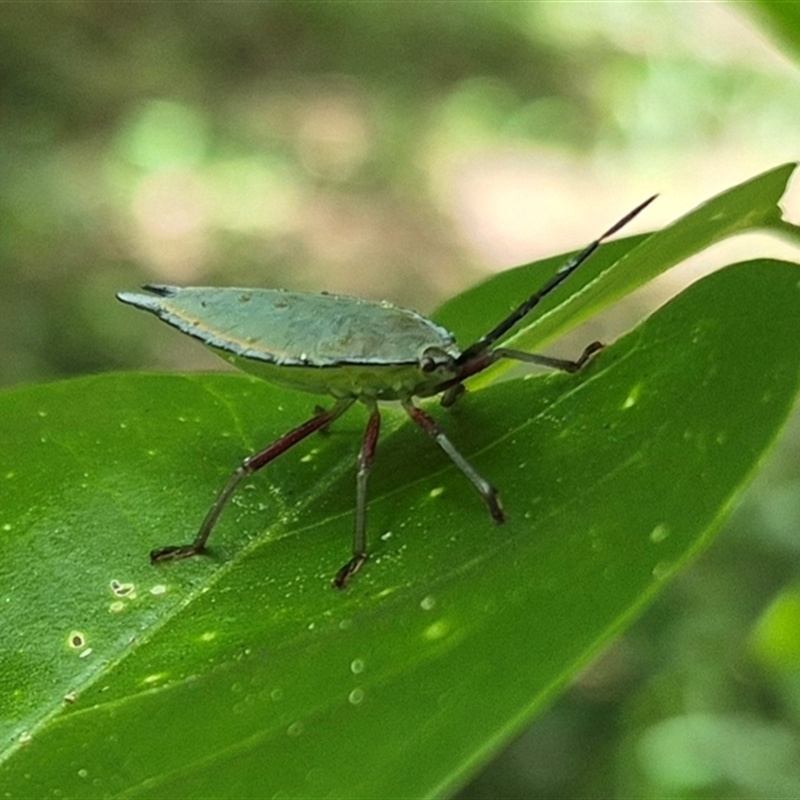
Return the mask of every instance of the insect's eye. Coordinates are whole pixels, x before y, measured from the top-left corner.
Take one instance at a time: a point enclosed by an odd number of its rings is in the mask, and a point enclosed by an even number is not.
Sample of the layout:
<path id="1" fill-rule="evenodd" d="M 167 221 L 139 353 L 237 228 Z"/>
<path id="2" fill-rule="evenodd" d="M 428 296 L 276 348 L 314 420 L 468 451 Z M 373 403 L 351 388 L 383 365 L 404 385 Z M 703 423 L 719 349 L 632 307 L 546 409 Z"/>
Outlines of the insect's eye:
<path id="1" fill-rule="evenodd" d="M 437 368 L 445 366 L 451 363 L 452 359 L 447 353 L 437 347 L 432 347 L 425 350 L 420 357 L 419 362 L 419 367 L 423 372 L 428 373 L 435 371 Z"/>

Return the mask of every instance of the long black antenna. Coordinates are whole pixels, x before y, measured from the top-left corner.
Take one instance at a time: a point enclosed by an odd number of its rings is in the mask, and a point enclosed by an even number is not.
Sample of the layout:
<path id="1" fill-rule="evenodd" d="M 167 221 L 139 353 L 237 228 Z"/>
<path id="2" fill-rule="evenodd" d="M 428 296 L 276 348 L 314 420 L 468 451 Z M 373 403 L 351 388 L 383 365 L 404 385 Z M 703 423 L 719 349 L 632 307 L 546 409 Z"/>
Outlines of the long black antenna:
<path id="1" fill-rule="evenodd" d="M 531 296 L 492 330 L 462 352 L 457 360 L 459 364 L 469 361 L 478 354 L 484 352 L 533 310 L 541 301 L 545 297 L 555 289 L 592 256 L 602 242 L 626 225 L 654 200 L 659 195 L 653 195 L 627 214 L 588 246 L 559 269 L 552 279 Z"/>

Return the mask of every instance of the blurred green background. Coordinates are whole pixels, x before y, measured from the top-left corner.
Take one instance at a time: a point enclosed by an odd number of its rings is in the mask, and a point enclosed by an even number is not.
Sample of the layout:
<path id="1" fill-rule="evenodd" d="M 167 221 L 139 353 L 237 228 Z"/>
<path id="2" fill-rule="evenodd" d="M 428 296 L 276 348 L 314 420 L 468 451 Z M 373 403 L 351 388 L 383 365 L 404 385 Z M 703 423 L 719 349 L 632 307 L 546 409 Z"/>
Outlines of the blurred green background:
<path id="1" fill-rule="evenodd" d="M 792 53 L 800 51 L 800 4 L 452 2 L 162 3 L 0 3 L 0 386 L 115 369 L 204 369 L 224 366 L 189 340 L 114 301 L 114 292 L 147 282 L 264 286 L 341 292 L 386 299 L 425 311 L 491 272 L 582 245 L 643 198 L 658 190 L 662 196 L 633 230 L 656 228 L 725 188 L 800 154 L 800 78 Z M 800 420 L 798 416 L 714 548 L 677 579 L 646 615 L 514 745 L 461 792 L 461 797 L 800 797 Z M 620 307 L 553 349 L 574 356 L 591 337 L 609 339 L 706 270 L 755 255 L 798 258 L 792 247 L 773 239 L 751 236 L 719 246 L 650 285 Z M 795 190 L 784 204 L 794 222 L 800 220 L 800 198 Z"/>

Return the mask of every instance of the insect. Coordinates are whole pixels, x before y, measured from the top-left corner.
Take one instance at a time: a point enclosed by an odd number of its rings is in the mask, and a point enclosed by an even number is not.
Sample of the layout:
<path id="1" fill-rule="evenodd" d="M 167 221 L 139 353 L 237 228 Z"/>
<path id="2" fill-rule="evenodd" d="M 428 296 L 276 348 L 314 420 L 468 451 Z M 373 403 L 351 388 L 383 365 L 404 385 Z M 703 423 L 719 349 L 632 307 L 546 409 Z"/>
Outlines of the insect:
<path id="1" fill-rule="evenodd" d="M 243 479 L 261 469 L 310 435 L 330 425 L 358 400 L 367 405 L 369 417 L 357 461 L 355 525 L 351 558 L 337 571 L 332 584 L 341 590 L 367 561 L 367 485 L 380 432 L 379 401 L 399 401 L 412 420 L 441 447 L 483 498 L 493 522 L 501 525 L 505 520 L 496 489 L 466 461 L 432 417 L 412 400 L 441 394 L 441 405 L 450 407 L 464 390 L 463 382 L 503 358 L 571 372 L 579 370 L 602 345 L 598 342 L 590 344 L 574 362 L 494 345 L 586 261 L 603 241 L 622 228 L 655 199 L 655 195 L 636 207 L 557 271 L 553 277 L 485 335 L 462 351 L 449 331 L 415 312 L 383 303 L 336 295 L 299 293 L 280 290 L 149 285 L 142 287 L 153 294 L 118 293 L 120 301 L 150 312 L 181 331 L 201 341 L 231 363 L 270 382 L 308 392 L 333 395 L 334 403 L 329 409 L 317 409 L 314 416 L 242 462 L 219 493 L 191 544 L 158 548 L 149 554 L 153 563 L 203 554 L 224 506 Z"/>

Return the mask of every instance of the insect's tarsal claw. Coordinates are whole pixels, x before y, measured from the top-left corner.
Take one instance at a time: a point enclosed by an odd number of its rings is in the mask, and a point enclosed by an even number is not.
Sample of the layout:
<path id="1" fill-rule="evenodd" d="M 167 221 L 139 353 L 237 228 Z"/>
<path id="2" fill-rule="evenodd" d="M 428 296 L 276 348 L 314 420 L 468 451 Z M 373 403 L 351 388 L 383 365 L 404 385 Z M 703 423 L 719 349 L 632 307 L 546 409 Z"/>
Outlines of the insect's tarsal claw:
<path id="1" fill-rule="evenodd" d="M 593 355 L 601 350 L 605 347 L 605 344 L 599 341 L 595 341 L 587 346 L 576 362 L 576 366 L 574 371 L 578 371 L 580 369 L 590 360 Z"/>
<path id="2" fill-rule="evenodd" d="M 340 590 L 345 588 L 351 579 L 360 569 L 367 560 L 367 554 L 361 554 L 355 556 L 342 567 L 336 574 L 332 583 L 335 588 Z"/>
<path id="3" fill-rule="evenodd" d="M 192 545 L 187 545 L 183 546 L 169 546 L 162 548 L 156 549 L 150 552 L 150 560 L 152 564 L 160 563 L 164 561 L 179 559 L 199 555 L 205 553 L 205 548 Z"/>
<path id="4" fill-rule="evenodd" d="M 497 490 L 492 487 L 491 492 L 486 499 L 492 519 L 496 525 L 500 525 L 504 524 L 506 520 L 505 514 L 500 504 Z"/>

